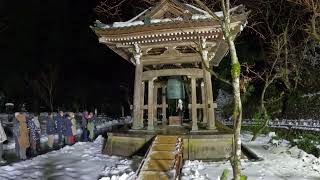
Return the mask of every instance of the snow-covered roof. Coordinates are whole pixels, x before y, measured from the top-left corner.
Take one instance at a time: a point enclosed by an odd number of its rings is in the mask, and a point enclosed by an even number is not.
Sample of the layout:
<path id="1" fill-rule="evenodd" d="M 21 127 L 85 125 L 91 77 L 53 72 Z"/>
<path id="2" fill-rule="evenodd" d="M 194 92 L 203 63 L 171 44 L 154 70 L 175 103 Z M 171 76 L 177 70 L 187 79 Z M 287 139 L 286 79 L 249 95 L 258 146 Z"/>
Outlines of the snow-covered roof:
<path id="1" fill-rule="evenodd" d="M 144 17 L 152 8 L 150 7 L 131 19 L 127 21 L 123 22 L 113 22 L 115 23 L 109 25 L 107 24 L 101 23 L 101 22 L 97 20 L 95 26 L 99 28 L 105 29 L 114 28 L 120 28 L 136 26 L 149 24 L 153 24 L 171 22 L 181 21 L 185 20 L 181 17 L 171 18 L 161 18 L 159 19 L 155 18 L 151 18 L 150 21 L 146 22 L 143 21 Z M 213 17 L 207 12 L 206 11 L 194 6 L 190 4 L 184 3 L 186 4 L 182 4 L 186 7 L 185 13 L 190 13 L 192 9 L 192 13 L 191 20 L 199 20 L 212 19 Z M 215 12 L 215 13 L 218 17 L 222 17 L 223 15 L 222 11 L 218 11 L 220 12 Z M 191 9 L 189 10 L 187 8 Z"/>
<path id="2" fill-rule="evenodd" d="M 101 22 L 98 20 L 96 21 L 95 26 L 102 29 L 117 28 L 122 28 L 136 26 L 140 26 L 150 24 L 154 24 L 172 22 L 181 22 L 185 20 L 181 17 L 171 18 L 151 19 L 147 22 L 142 21 L 144 15 L 152 8 L 148 8 L 136 16 L 129 20 L 124 22 L 115 22 L 112 24 L 105 24 Z M 193 13 L 190 20 L 194 20 L 195 21 L 200 20 L 204 20 L 213 19 L 213 18 L 208 12 L 189 4 L 184 4 L 188 7 L 192 9 L 198 13 Z M 223 17 L 223 12 L 221 11 L 217 11 L 219 12 L 214 12 L 217 17 Z M 239 6 L 233 8 L 229 10 L 232 12 L 238 9 Z"/>

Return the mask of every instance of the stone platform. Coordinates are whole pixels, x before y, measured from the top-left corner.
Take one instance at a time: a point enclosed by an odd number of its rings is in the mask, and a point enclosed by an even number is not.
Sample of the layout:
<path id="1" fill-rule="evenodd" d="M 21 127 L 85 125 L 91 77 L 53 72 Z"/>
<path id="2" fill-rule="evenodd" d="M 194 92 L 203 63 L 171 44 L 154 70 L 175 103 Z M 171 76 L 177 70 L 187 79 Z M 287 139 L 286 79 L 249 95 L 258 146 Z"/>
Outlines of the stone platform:
<path id="1" fill-rule="evenodd" d="M 108 140 L 106 145 L 103 151 L 103 153 L 110 155 L 115 155 L 129 157 L 135 155 L 139 150 L 143 149 L 147 150 L 156 135 L 174 135 L 183 138 L 183 158 L 191 160 L 220 160 L 229 158 L 232 154 L 233 136 L 232 134 L 217 132 L 219 131 L 205 131 L 190 132 L 184 128 L 174 127 L 165 128 L 152 132 L 146 130 L 142 130 L 134 131 L 133 130 L 118 132 L 112 132 L 108 133 Z"/>

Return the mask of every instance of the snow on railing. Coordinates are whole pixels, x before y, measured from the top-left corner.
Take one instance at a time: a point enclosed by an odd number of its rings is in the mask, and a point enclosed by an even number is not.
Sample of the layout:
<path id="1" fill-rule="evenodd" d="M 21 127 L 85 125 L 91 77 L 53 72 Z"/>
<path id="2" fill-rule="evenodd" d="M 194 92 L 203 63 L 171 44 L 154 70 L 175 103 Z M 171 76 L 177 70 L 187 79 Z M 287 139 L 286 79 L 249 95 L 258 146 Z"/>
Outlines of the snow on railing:
<path id="1" fill-rule="evenodd" d="M 280 119 L 273 119 L 275 120 L 270 120 L 268 126 L 272 128 L 290 129 L 294 129 L 310 131 L 315 131 L 320 132 L 320 120 L 306 119 L 298 119 L 300 120 L 294 119 L 284 119 L 278 120 Z M 258 123 L 256 120 L 252 119 L 245 119 L 242 121 L 242 125 L 245 126 L 252 126 L 261 124 L 262 123 Z M 227 125 L 233 126 L 233 120 L 229 118 L 230 119 L 226 119 L 222 120 L 222 124 L 223 122 L 226 126 Z"/>
<path id="2" fill-rule="evenodd" d="M 121 117 L 117 119 L 113 119 L 109 117 L 104 116 L 100 116 L 99 118 L 99 115 L 96 119 L 95 123 L 96 125 L 96 129 L 102 129 L 109 128 L 116 125 L 120 125 L 131 124 L 132 122 L 132 117 L 129 116 L 125 117 Z"/>

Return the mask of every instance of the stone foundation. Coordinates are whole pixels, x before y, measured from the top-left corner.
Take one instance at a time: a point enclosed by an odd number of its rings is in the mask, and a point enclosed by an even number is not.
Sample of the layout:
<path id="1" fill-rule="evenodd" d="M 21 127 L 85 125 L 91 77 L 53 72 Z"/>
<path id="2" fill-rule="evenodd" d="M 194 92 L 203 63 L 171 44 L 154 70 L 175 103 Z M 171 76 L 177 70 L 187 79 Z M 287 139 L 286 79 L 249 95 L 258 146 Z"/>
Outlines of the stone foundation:
<path id="1" fill-rule="evenodd" d="M 183 139 L 184 145 L 184 159 L 193 160 L 217 160 L 226 159 L 230 157 L 231 157 L 232 151 L 233 139 L 233 135 L 231 134 L 223 134 L 219 135 L 191 135 Z"/>
<path id="2" fill-rule="evenodd" d="M 195 160 L 217 160 L 226 159 L 230 157 L 232 153 L 233 138 L 233 134 L 222 134 L 216 133 L 211 135 L 180 135 L 183 139 L 183 148 L 184 146 L 183 157 L 184 159 Z M 148 141 L 151 143 L 152 138 L 156 136 L 152 134 L 147 134 L 130 132 L 128 133 L 108 133 L 108 140 L 106 145 L 103 151 L 104 154 L 113 155 L 123 156 L 128 157 L 133 155 L 139 151 Z"/>
<path id="3" fill-rule="evenodd" d="M 140 149 L 150 140 L 155 136 L 151 135 L 145 135 L 143 136 L 131 134 L 120 134 L 108 133 L 108 138 L 107 143 L 103 151 L 104 154 L 113 155 L 123 156 L 128 157 L 134 154 Z"/>

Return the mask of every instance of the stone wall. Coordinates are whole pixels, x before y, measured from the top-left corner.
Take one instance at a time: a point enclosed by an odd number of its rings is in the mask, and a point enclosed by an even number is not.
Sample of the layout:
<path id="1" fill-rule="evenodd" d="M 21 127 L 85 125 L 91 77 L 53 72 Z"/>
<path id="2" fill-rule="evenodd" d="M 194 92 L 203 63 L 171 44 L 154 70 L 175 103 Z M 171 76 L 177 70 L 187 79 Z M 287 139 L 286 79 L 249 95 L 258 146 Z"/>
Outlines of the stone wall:
<path id="1" fill-rule="evenodd" d="M 226 159 L 230 157 L 232 152 L 233 138 L 233 134 L 216 134 L 212 135 L 182 135 L 183 141 L 183 153 L 184 159 L 195 160 L 217 160 Z M 146 145 L 148 146 L 155 135 L 142 134 L 124 133 L 108 133 L 108 140 L 106 145 L 103 151 L 104 154 L 113 155 L 123 156 L 128 157 L 133 155 Z"/>

